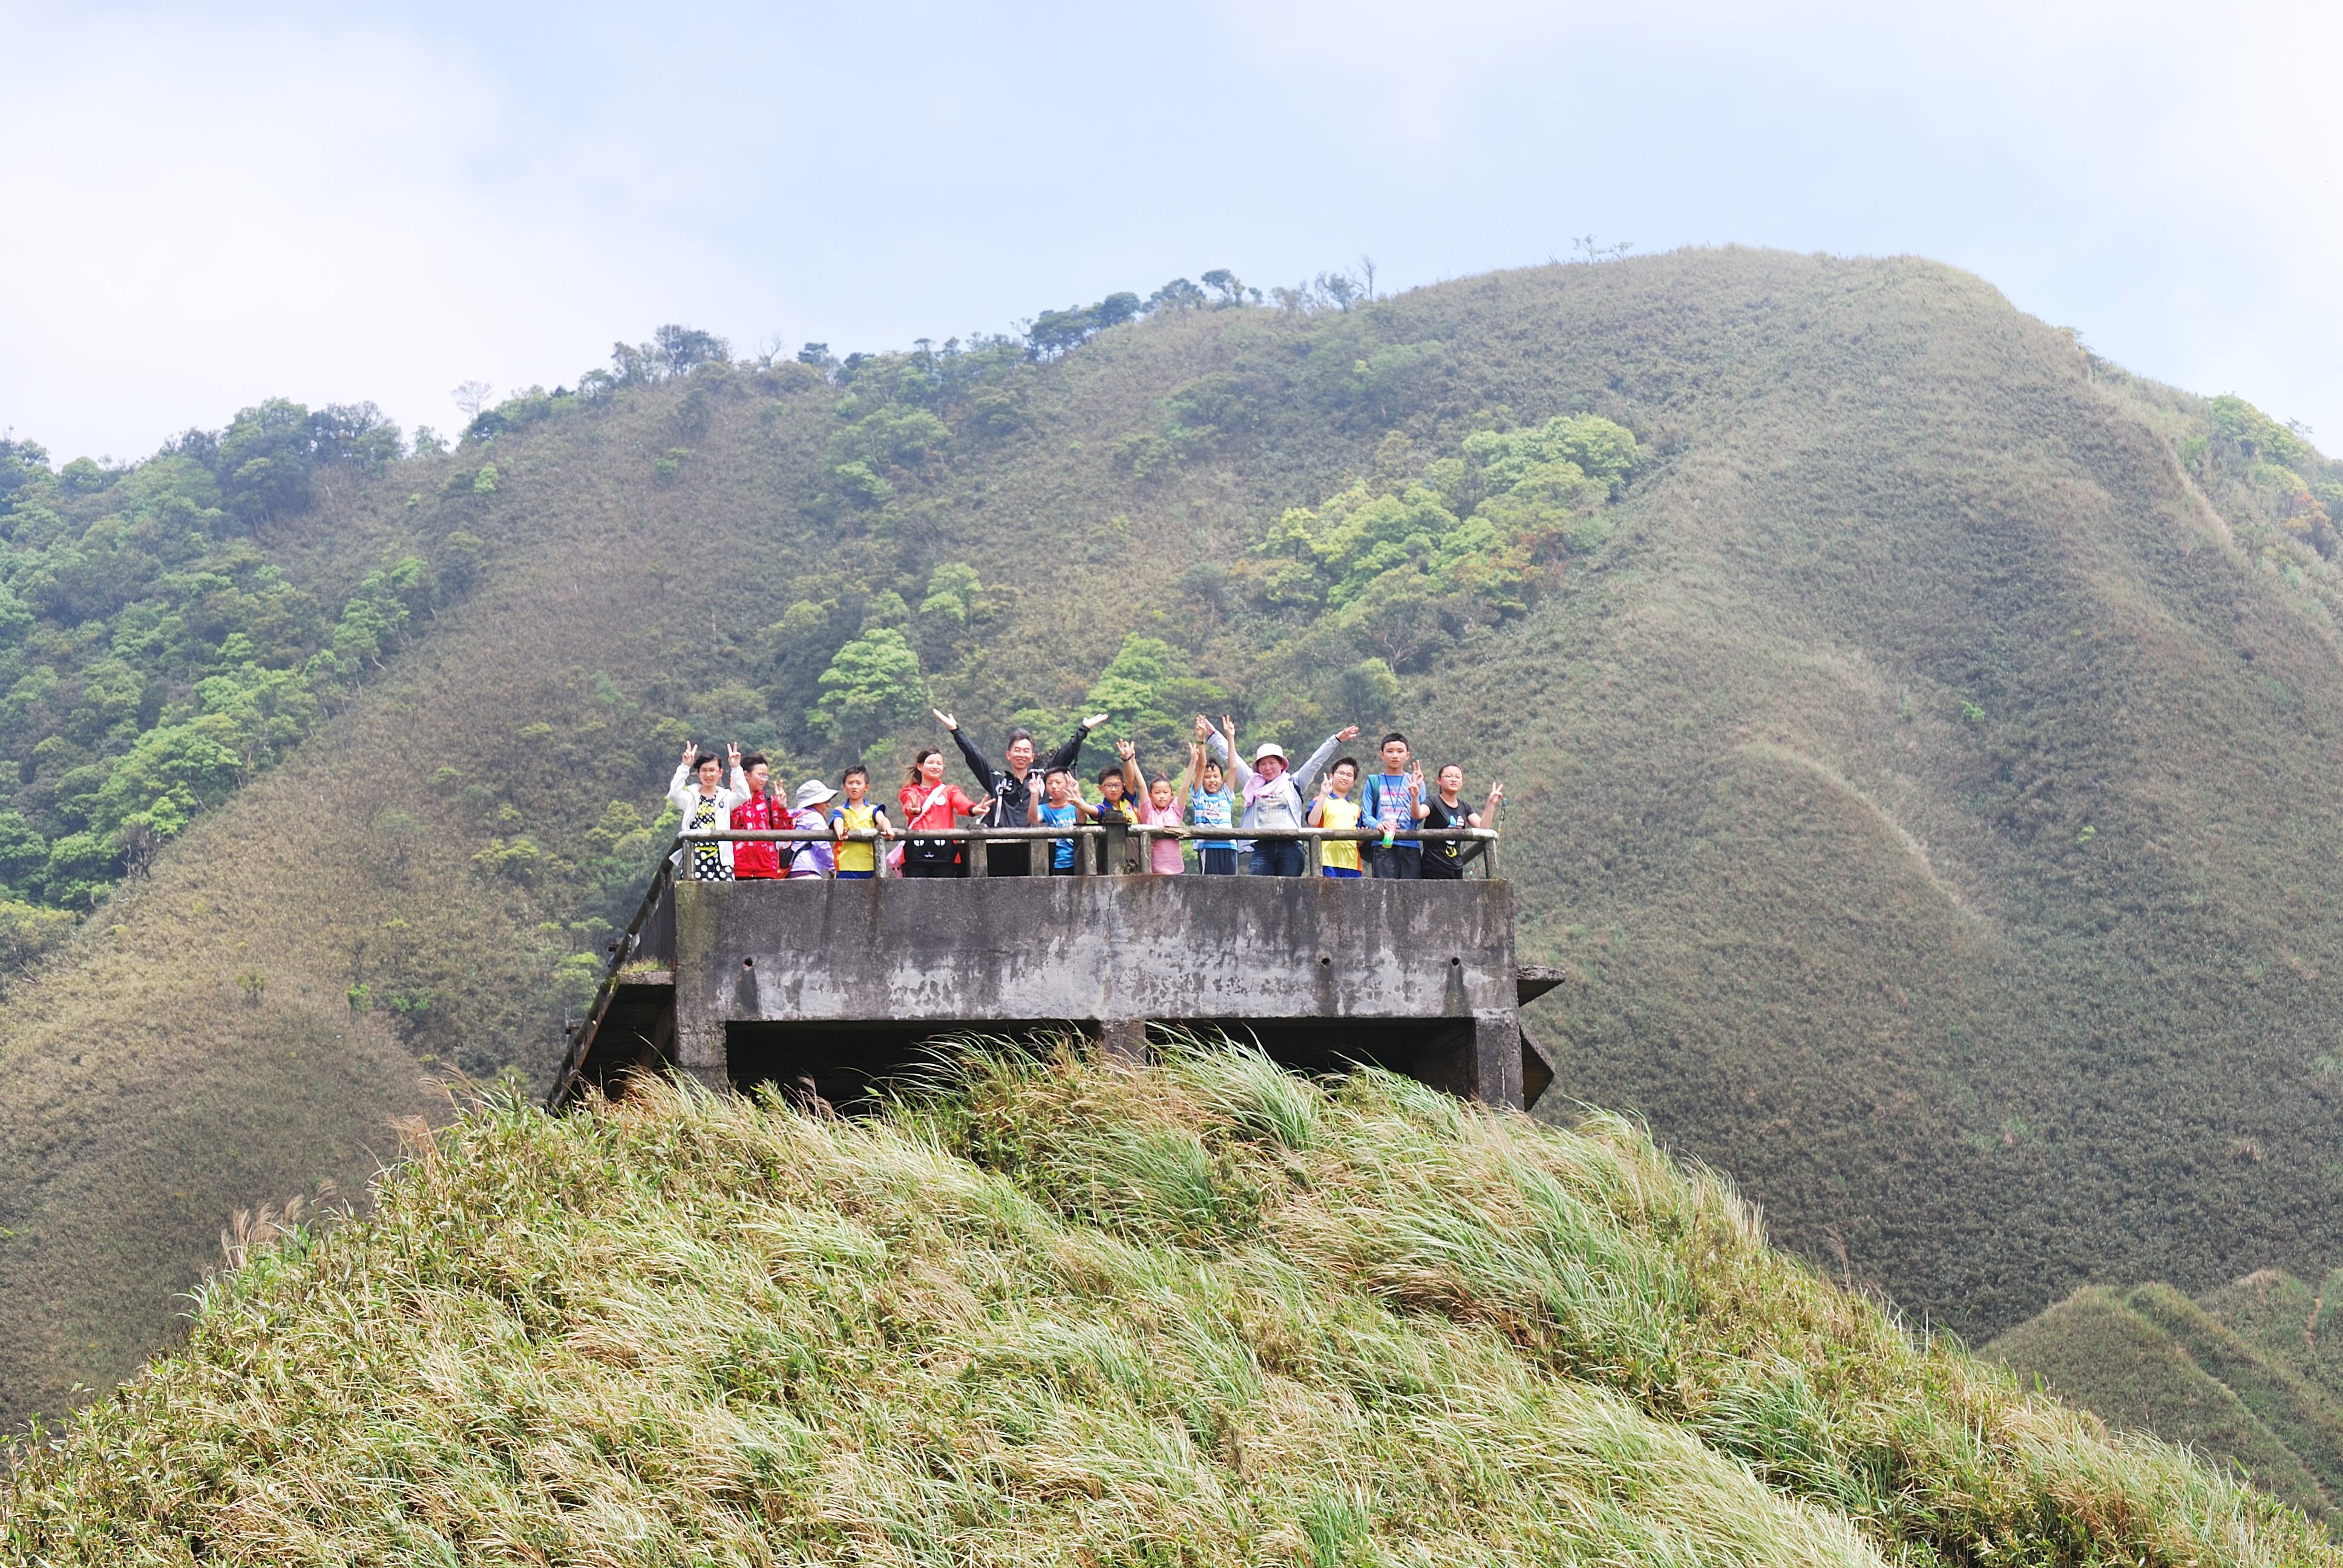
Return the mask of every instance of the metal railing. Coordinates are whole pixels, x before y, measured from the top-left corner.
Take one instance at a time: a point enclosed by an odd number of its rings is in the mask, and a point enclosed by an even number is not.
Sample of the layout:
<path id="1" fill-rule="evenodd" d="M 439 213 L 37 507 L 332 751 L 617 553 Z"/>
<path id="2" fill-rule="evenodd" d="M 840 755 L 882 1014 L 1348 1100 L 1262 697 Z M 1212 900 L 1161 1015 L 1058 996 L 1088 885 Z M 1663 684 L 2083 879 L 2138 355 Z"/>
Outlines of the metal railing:
<path id="1" fill-rule="evenodd" d="M 1111 822 L 1062 826 L 901 830 L 889 836 L 871 831 L 850 832 L 840 839 L 819 830 L 710 829 L 679 833 L 677 846 L 718 842 L 794 844 L 874 843 L 890 847 L 914 841 L 1010 847 L 1044 841 L 1105 842 L 1106 875 L 1152 875 L 1150 849 L 1156 839 L 1217 844 L 1237 843 L 1236 875 L 1252 874 L 1245 846 L 1272 842 L 1301 842 L 1304 847 L 1306 873 L 1317 876 L 1323 869 L 1323 848 L 1332 841 L 1380 846 L 1386 839 L 1381 829 L 1275 829 L 1166 828 Z M 1483 878 L 1495 877 L 1497 829 L 1463 828 L 1395 831 L 1390 839 L 1397 844 L 1464 843 L 1459 866 L 1479 864 Z M 970 853 L 963 876 L 971 879 L 988 878 L 990 856 Z M 1076 850 L 1075 874 L 1094 874 L 1096 856 Z M 1027 875 L 1049 875 L 1050 867 L 1035 856 Z M 883 868 L 884 851 L 875 857 Z"/>

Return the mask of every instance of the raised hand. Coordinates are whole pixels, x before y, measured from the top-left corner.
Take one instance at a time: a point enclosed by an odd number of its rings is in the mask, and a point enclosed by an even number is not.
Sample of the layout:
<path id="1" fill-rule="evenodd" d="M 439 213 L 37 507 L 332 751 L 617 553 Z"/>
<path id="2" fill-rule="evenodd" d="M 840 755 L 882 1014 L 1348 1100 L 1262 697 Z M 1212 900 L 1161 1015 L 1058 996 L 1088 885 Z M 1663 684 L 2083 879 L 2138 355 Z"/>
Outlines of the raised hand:
<path id="1" fill-rule="evenodd" d="M 1233 760 L 1235 750 L 1235 732 L 1232 717 L 1224 715 L 1222 722 L 1222 728 L 1221 732 L 1224 737 Z"/>
<path id="2" fill-rule="evenodd" d="M 729 768 L 734 770 L 739 769 L 741 752 L 737 743 L 728 743 L 727 748 Z"/>
<path id="3" fill-rule="evenodd" d="M 1110 715 L 1101 711 L 1082 720 L 1082 728 L 1086 730 L 1093 729 L 1106 722 Z"/>
<path id="4" fill-rule="evenodd" d="M 683 745 L 681 752 L 681 762 L 686 768 L 689 768 L 695 764 L 699 755 L 699 749 L 696 742 L 688 742 Z"/>
<path id="5" fill-rule="evenodd" d="M 949 731 L 955 731 L 959 729 L 955 717 L 938 709 L 931 709 L 931 712 L 940 724 Z"/>
<path id="6" fill-rule="evenodd" d="M 1360 732 L 1359 727 L 1355 725 L 1351 725 L 1340 731 L 1337 736 L 1338 741 L 1346 742 L 1355 738 Z"/>
<path id="7" fill-rule="evenodd" d="M 1212 725 L 1206 717 L 1200 713 L 1195 717 L 1195 743 L 1200 746 L 1205 744 L 1212 732 Z"/>
<path id="8" fill-rule="evenodd" d="M 1135 743 L 1130 739 L 1124 739 L 1116 742 L 1117 755 L 1126 761 L 1135 760 Z"/>

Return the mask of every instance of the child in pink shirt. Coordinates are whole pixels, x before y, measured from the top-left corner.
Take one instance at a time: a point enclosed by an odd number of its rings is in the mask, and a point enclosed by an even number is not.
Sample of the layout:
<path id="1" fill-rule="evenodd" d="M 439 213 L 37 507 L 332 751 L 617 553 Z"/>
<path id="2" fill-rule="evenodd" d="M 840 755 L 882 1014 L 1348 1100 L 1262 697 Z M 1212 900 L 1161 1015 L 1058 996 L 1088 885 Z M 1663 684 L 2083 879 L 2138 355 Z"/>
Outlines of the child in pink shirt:
<path id="1" fill-rule="evenodd" d="M 1136 759 L 1134 743 L 1125 739 L 1117 745 L 1131 794 L 1138 803 L 1138 822 L 1144 827 L 1182 829 L 1184 837 L 1184 823 L 1180 789 L 1172 779 L 1159 779 L 1151 785 L 1145 780 Z M 1151 869 L 1155 874 L 1176 875 L 1185 871 L 1182 848 L 1179 836 L 1159 835 L 1151 838 Z"/>

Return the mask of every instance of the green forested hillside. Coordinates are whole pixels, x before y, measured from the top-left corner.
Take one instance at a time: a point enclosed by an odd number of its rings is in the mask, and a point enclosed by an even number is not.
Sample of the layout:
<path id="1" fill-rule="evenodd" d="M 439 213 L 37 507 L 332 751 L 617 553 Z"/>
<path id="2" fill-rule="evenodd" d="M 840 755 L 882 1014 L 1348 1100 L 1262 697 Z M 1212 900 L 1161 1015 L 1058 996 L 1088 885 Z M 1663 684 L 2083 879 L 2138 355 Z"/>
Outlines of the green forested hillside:
<path id="1" fill-rule="evenodd" d="M 417 1145 L 367 1222 L 282 1237 L 207 1287 L 188 1344 L 0 1479 L 0 1549 L 35 1563 L 633 1561 L 1037 1563 L 1829 1563 L 2317 1564 L 2338 1557 L 2315 1524 L 2152 1443 L 2111 1443 L 2100 1427 L 1771 1251 L 1729 1187 L 1674 1167 L 1619 1118 L 1544 1128 L 1377 1073 L 1320 1088 L 1225 1042 L 1196 1042 L 1148 1069 L 1094 1064 L 1067 1043 L 1050 1055 L 968 1050 L 882 1113 L 857 1122 L 662 1089 L 559 1119 L 508 1100 Z"/>
<path id="2" fill-rule="evenodd" d="M 0 1045 L 0 1391 L 19 1412 L 122 1375 L 163 1335 L 231 1210 L 366 1172 L 427 1070 L 539 1074 L 648 855 L 659 788 L 684 738 L 776 747 L 794 772 L 902 754 L 936 701 L 982 736 L 1103 703 L 1152 746 L 1198 705 L 1232 707 L 1248 735 L 1308 742 L 1342 722 L 1403 724 L 1426 752 L 1504 780 L 1526 957 L 1568 964 L 1575 980 L 1533 1010 L 1569 1097 L 1645 1116 L 1661 1140 L 1734 1171 L 1787 1242 L 1928 1318 L 1989 1333 L 2092 1280 L 2163 1276 L 2186 1288 L 2337 1252 L 2343 1172 L 2331 1155 L 2338 812 L 2332 467 L 2249 407 L 2135 382 L 1950 268 L 1726 250 L 1502 274 L 1316 312 L 1165 290 L 1143 320 L 1112 297 L 1041 338 L 748 365 L 685 332 L 617 356 L 612 372 L 490 410 L 458 448 L 390 461 L 311 450 L 311 500 L 269 515 L 251 544 L 313 608 L 266 669 L 306 671 L 320 709 L 306 741 L 195 810 L 6 1004 Z M 154 729 L 196 723 L 211 651 L 145 679 Z M 396 578 L 407 617 L 345 677 L 334 638 Z M 130 516 L 102 471 L 52 532 Z M 17 809 L 51 846 L 85 829 L 33 799 Z"/>

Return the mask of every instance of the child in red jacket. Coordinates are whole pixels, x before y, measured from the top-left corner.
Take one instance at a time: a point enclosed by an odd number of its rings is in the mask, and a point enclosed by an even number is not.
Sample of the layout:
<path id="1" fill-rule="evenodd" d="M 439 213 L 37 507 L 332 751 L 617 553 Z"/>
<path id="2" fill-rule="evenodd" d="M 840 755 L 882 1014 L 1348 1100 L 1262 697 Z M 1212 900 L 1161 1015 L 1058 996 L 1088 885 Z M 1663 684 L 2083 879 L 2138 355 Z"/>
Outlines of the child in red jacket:
<path id="1" fill-rule="evenodd" d="M 787 805 L 771 788 L 769 761 L 760 754 L 751 754 L 740 762 L 750 792 L 748 799 L 731 809 L 729 825 L 733 830 L 786 831 L 796 826 Z M 768 841 L 743 841 L 733 844 L 733 872 L 736 879 L 779 879 L 782 876 L 780 845 Z"/>

